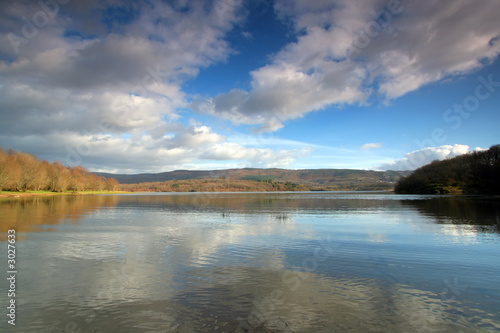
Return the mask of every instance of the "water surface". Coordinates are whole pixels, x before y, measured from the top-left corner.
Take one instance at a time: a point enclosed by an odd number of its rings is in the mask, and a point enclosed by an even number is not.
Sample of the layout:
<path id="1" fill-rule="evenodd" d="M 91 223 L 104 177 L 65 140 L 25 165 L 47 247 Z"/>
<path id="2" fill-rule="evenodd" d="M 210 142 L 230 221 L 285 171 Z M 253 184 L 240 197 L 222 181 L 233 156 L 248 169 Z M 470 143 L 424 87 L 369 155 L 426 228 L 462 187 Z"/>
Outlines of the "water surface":
<path id="1" fill-rule="evenodd" d="M 388 332 L 492 332 L 500 330 L 500 204 L 496 198 L 438 196 L 406 196 L 383 193 L 337 192 L 312 193 L 181 193 L 134 195 L 66 196 L 0 200 L 1 257 L 7 259 L 6 231 L 11 228 L 17 229 L 17 324 L 14 331 L 3 315 L 0 330 L 16 332 Z M 0 286 L 1 295 L 6 295 L 8 285 L 4 282 Z"/>

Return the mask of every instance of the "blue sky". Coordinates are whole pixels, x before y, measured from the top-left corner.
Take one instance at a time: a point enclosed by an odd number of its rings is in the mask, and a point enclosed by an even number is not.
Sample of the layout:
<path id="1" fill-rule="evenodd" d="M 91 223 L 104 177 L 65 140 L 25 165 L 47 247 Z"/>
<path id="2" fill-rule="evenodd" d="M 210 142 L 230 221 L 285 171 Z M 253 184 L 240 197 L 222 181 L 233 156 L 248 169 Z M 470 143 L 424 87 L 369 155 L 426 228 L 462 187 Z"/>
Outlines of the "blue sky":
<path id="1" fill-rule="evenodd" d="M 435 159 L 443 159 L 499 144 L 500 106 L 500 26 L 497 22 L 500 8 L 494 0 L 476 4 L 469 1 L 351 1 L 233 0 L 197 1 L 68 1 L 47 0 L 39 3 L 17 0 L 1 8 L 0 19 L 0 147 L 29 152 L 49 161 L 58 160 L 67 165 L 81 165 L 91 170 L 125 173 L 158 172 L 182 169 L 215 169 L 239 167 L 395 169 L 414 169 Z"/>

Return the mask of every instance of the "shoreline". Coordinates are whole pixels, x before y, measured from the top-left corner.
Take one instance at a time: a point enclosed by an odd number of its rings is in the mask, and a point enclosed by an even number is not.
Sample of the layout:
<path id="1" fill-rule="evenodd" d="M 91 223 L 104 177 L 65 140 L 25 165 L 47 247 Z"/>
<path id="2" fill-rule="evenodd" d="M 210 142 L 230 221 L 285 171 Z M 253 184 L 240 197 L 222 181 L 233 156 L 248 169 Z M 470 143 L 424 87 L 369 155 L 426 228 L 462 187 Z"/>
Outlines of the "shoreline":
<path id="1" fill-rule="evenodd" d="M 358 191 L 360 192 L 367 191 L 371 192 L 370 190 L 326 190 L 322 189 L 320 190 L 290 191 L 286 190 L 262 191 L 250 191 L 246 190 L 240 191 L 229 190 L 223 191 L 205 191 L 201 192 L 193 191 L 93 191 L 71 192 L 58 192 L 34 191 L 20 192 L 0 191 L 0 199 L 24 198 L 42 197 L 64 195 L 89 195 L 112 194 L 142 194 L 149 193 L 153 194 L 164 193 L 250 193 L 283 192 L 354 192 Z M 376 190 L 372 192 L 385 192 L 387 193 L 394 192 L 391 190 Z"/>
<path id="2" fill-rule="evenodd" d="M 44 197 L 48 196 L 67 195 L 86 195 L 109 194 L 122 194 L 133 193 L 128 191 L 93 191 L 71 192 L 51 192 L 39 191 L 41 192 L 34 191 L 20 192 L 0 191 L 0 199 L 11 198 L 21 198 Z"/>

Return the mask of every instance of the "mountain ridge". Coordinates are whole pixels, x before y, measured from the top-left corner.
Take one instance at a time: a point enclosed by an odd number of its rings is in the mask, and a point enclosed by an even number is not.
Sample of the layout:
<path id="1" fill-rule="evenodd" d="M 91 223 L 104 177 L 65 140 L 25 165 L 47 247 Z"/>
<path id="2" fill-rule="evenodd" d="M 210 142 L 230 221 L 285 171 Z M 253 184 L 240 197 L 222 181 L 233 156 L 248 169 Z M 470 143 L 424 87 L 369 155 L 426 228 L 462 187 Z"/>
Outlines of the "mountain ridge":
<path id="1" fill-rule="evenodd" d="M 275 168 L 243 168 L 239 169 L 231 168 L 233 169 L 210 170 L 179 170 L 157 173 L 125 174 L 102 173 L 96 172 L 95 174 L 107 178 L 115 178 L 122 184 L 132 184 L 188 180 L 212 179 L 237 180 L 265 181 L 282 182 L 290 182 L 306 186 L 313 190 L 388 190 L 392 189 L 399 178 L 409 175 L 410 171 L 382 171 L 351 169 L 300 169 L 296 170 Z"/>

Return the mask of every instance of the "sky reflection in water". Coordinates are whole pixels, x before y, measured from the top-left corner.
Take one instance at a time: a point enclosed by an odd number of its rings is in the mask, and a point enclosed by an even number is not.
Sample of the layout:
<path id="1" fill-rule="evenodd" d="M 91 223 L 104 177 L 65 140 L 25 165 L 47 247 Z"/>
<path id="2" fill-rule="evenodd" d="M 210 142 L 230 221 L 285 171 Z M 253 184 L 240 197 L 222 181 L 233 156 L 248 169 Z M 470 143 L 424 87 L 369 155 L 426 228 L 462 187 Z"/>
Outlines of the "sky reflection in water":
<path id="1" fill-rule="evenodd" d="M 18 244 L 19 280 L 17 332 L 42 332 L 76 331 L 87 332 L 141 332 L 164 331 L 181 332 L 214 331 L 228 332 L 261 331 L 308 332 L 355 331 L 416 332 L 457 330 L 462 332 L 493 331 L 500 329 L 500 317 L 497 310 L 500 299 L 498 256 L 500 252 L 499 222 L 500 210 L 498 202 L 490 198 L 413 196 L 367 193 L 235 193 L 209 194 L 180 194 L 58 197 L 0 201 L 2 233 L 11 227 L 17 228 L 20 240 Z"/>

